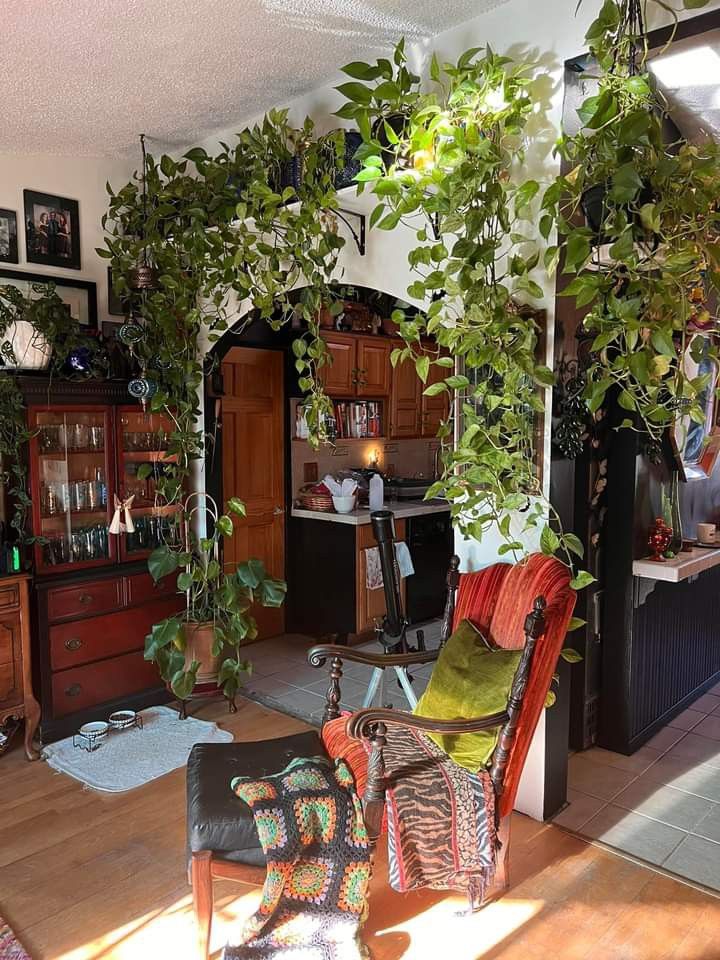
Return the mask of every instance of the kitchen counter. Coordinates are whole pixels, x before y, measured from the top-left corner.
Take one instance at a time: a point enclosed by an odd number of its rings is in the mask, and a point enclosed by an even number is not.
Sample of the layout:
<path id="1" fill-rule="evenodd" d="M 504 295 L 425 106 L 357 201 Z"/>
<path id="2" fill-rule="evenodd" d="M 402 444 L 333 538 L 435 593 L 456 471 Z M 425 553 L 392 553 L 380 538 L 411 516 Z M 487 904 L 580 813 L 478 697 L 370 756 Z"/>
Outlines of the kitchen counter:
<path id="1" fill-rule="evenodd" d="M 382 509 L 392 511 L 396 519 L 400 519 L 446 512 L 450 511 L 450 505 L 447 501 L 439 500 L 431 501 L 395 501 L 384 503 Z M 296 518 L 320 520 L 357 526 L 361 525 L 370 524 L 370 511 L 368 507 L 362 507 L 347 514 L 342 514 L 310 510 L 302 508 L 292 507 L 291 516 Z"/>

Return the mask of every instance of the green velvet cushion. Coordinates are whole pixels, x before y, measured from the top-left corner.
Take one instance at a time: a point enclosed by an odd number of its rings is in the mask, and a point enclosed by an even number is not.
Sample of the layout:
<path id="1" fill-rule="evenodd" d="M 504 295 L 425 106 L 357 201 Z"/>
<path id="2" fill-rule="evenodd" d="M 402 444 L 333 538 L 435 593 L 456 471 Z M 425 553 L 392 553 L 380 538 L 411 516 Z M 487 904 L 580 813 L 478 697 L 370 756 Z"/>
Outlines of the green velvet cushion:
<path id="1" fill-rule="evenodd" d="M 490 644 L 469 620 L 463 620 L 441 651 L 427 687 L 414 712 L 420 716 L 443 720 L 480 718 L 506 709 L 513 679 L 521 654 L 521 650 L 505 650 Z M 456 735 L 428 734 L 432 739 L 460 765 L 475 772 L 489 764 L 500 733 L 500 727 L 485 731 Z"/>

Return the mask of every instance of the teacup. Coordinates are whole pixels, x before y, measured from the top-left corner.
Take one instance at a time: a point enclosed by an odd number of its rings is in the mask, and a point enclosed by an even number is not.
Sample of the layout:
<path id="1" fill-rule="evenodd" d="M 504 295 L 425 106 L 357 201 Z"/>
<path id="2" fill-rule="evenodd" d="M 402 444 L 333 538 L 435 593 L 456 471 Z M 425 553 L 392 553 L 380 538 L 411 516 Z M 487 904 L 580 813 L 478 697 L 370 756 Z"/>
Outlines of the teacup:
<path id="1" fill-rule="evenodd" d="M 697 523 L 697 539 L 700 544 L 716 544 L 717 534 L 716 525 L 711 523 Z"/>

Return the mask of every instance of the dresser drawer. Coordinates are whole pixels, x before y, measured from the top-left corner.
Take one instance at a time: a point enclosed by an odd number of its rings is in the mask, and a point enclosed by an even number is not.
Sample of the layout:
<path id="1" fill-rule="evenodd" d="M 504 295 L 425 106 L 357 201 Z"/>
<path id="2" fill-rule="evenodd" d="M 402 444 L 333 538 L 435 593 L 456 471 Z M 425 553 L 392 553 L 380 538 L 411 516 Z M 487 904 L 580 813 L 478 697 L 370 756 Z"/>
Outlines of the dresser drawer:
<path id="1" fill-rule="evenodd" d="M 8 663 L 0 664 L 0 709 L 3 710 L 23 703 L 23 692 L 22 665 L 21 661 L 17 660 Z"/>
<path id="2" fill-rule="evenodd" d="M 53 716 L 59 717 L 150 688 L 162 685 L 155 663 L 144 661 L 142 650 L 131 653 L 55 673 L 52 678 Z"/>
<path id="3" fill-rule="evenodd" d="M 0 581 L 0 610 L 19 605 L 19 586 L 16 584 L 9 586 L 4 586 Z"/>
<path id="4" fill-rule="evenodd" d="M 121 578 L 113 579 L 90 581 L 80 585 L 53 588 L 48 591 L 48 616 L 51 621 L 87 616 L 116 610 L 122 606 Z"/>
<path id="5" fill-rule="evenodd" d="M 54 625 L 49 628 L 51 670 L 56 671 L 81 665 L 134 650 L 143 649 L 145 637 L 150 631 L 153 624 L 176 612 L 179 604 L 175 598 L 161 598 L 155 603 L 147 604 L 143 607 L 123 610 L 107 615 Z"/>
<path id="6" fill-rule="evenodd" d="M 178 594 L 177 587 L 177 574 L 172 574 L 163 578 L 156 584 L 152 577 L 149 573 L 139 573 L 125 578 L 127 604 L 136 604 L 154 600 L 161 597 L 174 596 L 179 598 L 179 608 L 183 605 L 182 595 Z"/>

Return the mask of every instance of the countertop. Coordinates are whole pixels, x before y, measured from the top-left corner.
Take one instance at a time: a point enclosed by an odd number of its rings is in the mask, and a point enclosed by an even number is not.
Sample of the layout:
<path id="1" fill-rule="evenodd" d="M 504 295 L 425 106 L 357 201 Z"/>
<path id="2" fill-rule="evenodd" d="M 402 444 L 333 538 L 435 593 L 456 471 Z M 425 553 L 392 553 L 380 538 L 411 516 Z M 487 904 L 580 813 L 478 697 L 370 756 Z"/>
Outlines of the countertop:
<path id="1" fill-rule="evenodd" d="M 657 562 L 646 559 L 633 561 L 633 572 L 634 576 L 667 582 L 679 582 L 720 564 L 720 548 L 705 548 L 697 546 L 689 550 L 681 553 L 674 559 L 663 562 Z"/>
<path id="2" fill-rule="evenodd" d="M 385 503 L 382 509 L 392 511 L 396 519 L 449 512 L 451 506 L 447 501 L 435 500 L 433 501 L 397 501 Z M 353 525 L 362 525 L 370 523 L 370 510 L 366 507 L 355 510 L 347 514 L 342 514 L 309 510 L 301 508 L 293 507 L 291 511 L 291 516 L 297 518 L 320 520 Z"/>

